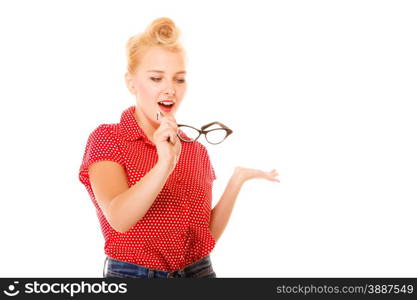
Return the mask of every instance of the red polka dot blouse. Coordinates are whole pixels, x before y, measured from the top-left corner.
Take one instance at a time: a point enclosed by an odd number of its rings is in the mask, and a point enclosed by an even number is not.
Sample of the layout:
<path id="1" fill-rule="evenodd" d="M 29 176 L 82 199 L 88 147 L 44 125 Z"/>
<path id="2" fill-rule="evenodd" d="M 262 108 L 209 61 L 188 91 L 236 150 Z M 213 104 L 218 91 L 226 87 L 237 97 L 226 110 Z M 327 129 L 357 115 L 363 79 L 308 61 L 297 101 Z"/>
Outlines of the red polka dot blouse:
<path id="1" fill-rule="evenodd" d="M 158 158 L 156 146 L 147 137 L 139 125 L 134 115 L 136 107 L 132 106 L 123 111 L 119 123 L 111 124 L 101 124 L 92 131 L 88 138 L 82 162 L 79 171 L 79 179 L 85 186 L 96 209 L 103 235 L 105 240 L 104 251 L 107 256 L 115 259 L 140 265 L 149 268 L 167 271 L 179 270 L 210 254 L 216 243 L 209 229 L 212 199 L 212 185 L 216 176 L 205 147 L 197 141 L 189 143 L 181 141 L 182 147 L 180 157 L 175 168 L 170 175 L 161 191 L 146 214 L 131 228 L 123 233 L 119 233 L 111 227 L 96 201 L 89 181 L 88 168 L 92 163 L 102 160 L 110 160 L 118 163 L 123 166 L 127 175 L 129 188 L 144 176 L 157 162 Z"/>

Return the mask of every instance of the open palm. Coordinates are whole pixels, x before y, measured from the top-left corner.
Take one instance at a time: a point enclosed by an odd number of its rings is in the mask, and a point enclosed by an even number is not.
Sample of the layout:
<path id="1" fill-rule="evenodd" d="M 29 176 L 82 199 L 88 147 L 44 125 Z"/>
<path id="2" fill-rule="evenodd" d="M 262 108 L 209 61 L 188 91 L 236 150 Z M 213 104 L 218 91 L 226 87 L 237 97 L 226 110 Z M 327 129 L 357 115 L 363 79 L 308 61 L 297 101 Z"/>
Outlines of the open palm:
<path id="1" fill-rule="evenodd" d="M 235 173 L 245 181 L 248 180 L 257 178 L 270 180 L 271 181 L 279 182 L 281 181 L 277 178 L 275 177 L 279 175 L 280 174 L 274 168 L 272 171 L 268 172 L 257 169 L 238 167 L 235 168 Z"/>

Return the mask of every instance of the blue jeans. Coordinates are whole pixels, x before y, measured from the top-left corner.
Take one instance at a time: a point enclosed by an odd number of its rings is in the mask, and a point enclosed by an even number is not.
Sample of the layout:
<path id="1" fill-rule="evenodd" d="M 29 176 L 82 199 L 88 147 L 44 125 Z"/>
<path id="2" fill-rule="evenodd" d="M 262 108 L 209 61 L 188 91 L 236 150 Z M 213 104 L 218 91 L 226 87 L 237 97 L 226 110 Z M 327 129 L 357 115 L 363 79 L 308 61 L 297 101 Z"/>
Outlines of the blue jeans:
<path id="1" fill-rule="evenodd" d="M 179 278 L 183 277 L 194 278 L 216 278 L 216 274 L 213 269 L 209 255 L 200 260 L 181 269 L 169 272 L 155 269 L 151 269 L 146 267 L 135 264 L 117 260 L 106 256 L 103 271 L 103 277 L 106 278 L 116 277 L 121 278 Z"/>

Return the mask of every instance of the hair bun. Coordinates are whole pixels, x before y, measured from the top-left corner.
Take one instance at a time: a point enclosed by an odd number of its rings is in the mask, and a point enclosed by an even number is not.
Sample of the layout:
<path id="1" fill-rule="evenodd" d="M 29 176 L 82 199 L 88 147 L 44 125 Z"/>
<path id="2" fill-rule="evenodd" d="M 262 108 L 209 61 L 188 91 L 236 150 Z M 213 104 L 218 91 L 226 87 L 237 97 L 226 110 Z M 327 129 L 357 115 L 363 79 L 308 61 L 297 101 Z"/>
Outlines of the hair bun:
<path id="1" fill-rule="evenodd" d="M 155 20 L 148 26 L 147 32 L 151 40 L 153 40 L 156 44 L 171 45 L 175 44 L 179 37 L 179 30 L 171 19 L 164 17 Z"/>
<path id="2" fill-rule="evenodd" d="M 179 40 L 180 31 L 172 20 L 166 17 L 162 17 L 156 19 L 148 26 L 144 32 L 135 35 L 129 38 L 126 44 L 126 53 L 128 61 L 128 71 L 133 75 L 143 56 L 148 49 L 155 46 L 172 51 L 186 53 Z"/>

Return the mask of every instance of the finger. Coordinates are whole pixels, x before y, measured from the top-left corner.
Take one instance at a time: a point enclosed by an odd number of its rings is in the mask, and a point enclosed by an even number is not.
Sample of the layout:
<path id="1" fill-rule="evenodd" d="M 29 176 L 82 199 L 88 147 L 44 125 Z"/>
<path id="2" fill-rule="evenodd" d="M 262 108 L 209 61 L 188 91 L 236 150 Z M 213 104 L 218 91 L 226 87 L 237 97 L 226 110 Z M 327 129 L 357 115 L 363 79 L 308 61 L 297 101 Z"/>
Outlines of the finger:
<path id="1" fill-rule="evenodd" d="M 279 175 L 275 172 L 276 173 L 266 173 L 265 171 L 264 177 L 269 180 L 274 181 L 280 182 L 278 178 L 274 178 Z"/>
<path id="2" fill-rule="evenodd" d="M 280 182 L 280 180 L 274 176 L 277 176 L 275 175 L 270 175 L 266 177 L 268 180 Z"/>
<path id="3" fill-rule="evenodd" d="M 174 140 L 172 133 L 172 128 L 166 128 L 161 131 L 160 136 L 163 142 L 164 141 L 168 141 L 168 137 L 171 144 Z"/>
<path id="4" fill-rule="evenodd" d="M 174 131 L 177 131 L 178 127 L 178 125 L 174 122 L 168 120 L 168 122 L 167 122 L 170 127 L 176 130 Z"/>
<path id="5" fill-rule="evenodd" d="M 272 180 L 273 181 L 280 182 L 280 180 L 278 178 L 272 177 L 271 181 Z"/>
<path id="6" fill-rule="evenodd" d="M 178 125 L 174 122 L 171 120 L 163 120 L 163 123 L 162 121 L 160 126 L 164 126 L 164 127 L 168 126 L 173 128 L 176 129 L 178 128 Z"/>
<path id="7" fill-rule="evenodd" d="M 168 125 L 162 129 L 163 132 L 167 131 L 171 133 L 169 134 L 173 134 L 175 136 L 177 133 L 177 129 L 174 128 L 169 125 Z"/>
<path id="8" fill-rule="evenodd" d="M 171 127 L 167 126 L 169 127 L 162 128 L 160 131 L 160 134 L 165 135 L 170 135 L 171 133 L 175 133 L 175 130 Z"/>
<path id="9" fill-rule="evenodd" d="M 175 145 L 178 139 L 176 135 L 176 132 L 174 130 L 170 129 L 170 140 L 173 145 Z"/>
<path id="10" fill-rule="evenodd" d="M 170 115 L 166 115 L 164 118 L 165 120 L 169 120 L 175 122 L 176 122 L 176 120 L 174 116 Z"/>
<path id="11" fill-rule="evenodd" d="M 274 169 L 269 173 L 274 174 L 280 174 L 275 170 L 277 169 Z"/>
<path id="12" fill-rule="evenodd" d="M 172 116 L 168 115 L 165 115 L 161 112 L 157 112 L 157 120 L 163 121 L 167 121 L 168 120 L 176 123 L 176 119 Z"/>
<path id="13" fill-rule="evenodd" d="M 165 123 L 161 125 L 161 130 L 169 130 L 176 134 L 178 133 L 178 127 L 175 125 L 167 123 Z"/>

